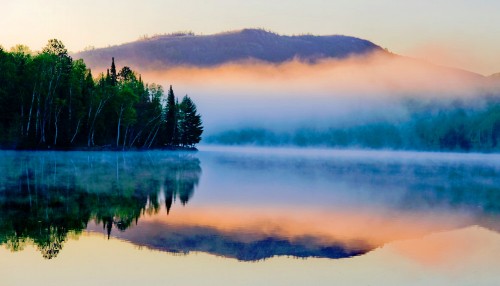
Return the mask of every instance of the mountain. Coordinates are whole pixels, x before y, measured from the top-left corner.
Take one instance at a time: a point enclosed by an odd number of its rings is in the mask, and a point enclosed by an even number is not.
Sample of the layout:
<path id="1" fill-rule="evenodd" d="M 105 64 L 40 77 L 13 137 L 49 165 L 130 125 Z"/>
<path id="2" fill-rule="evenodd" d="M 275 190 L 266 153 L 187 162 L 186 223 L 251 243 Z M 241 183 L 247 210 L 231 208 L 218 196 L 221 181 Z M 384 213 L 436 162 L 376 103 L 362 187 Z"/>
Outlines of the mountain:
<path id="1" fill-rule="evenodd" d="M 120 61 L 120 65 L 126 65 L 143 70 L 153 70 L 169 68 L 179 66 L 196 66 L 201 67 L 216 66 L 224 63 L 251 60 L 255 60 L 273 63 L 280 63 L 294 59 L 299 59 L 304 61 L 313 62 L 318 59 L 327 58 L 344 58 L 350 55 L 357 55 L 377 51 L 383 51 L 382 48 L 369 41 L 353 37 L 337 35 L 327 36 L 302 35 L 296 36 L 285 36 L 259 29 L 243 29 L 243 30 L 210 35 L 195 35 L 191 33 L 182 33 L 158 36 L 116 46 L 85 51 L 74 54 L 73 58 L 83 58 L 89 67 L 96 69 L 108 67 L 112 57 Z"/>

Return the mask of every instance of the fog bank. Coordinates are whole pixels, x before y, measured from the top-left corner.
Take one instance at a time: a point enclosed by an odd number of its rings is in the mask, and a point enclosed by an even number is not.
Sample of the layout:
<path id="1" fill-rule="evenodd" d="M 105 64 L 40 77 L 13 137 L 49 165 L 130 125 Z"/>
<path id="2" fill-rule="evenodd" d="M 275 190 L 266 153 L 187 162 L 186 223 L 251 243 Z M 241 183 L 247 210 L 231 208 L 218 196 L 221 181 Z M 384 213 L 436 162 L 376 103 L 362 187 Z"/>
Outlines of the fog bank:
<path id="1" fill-rule="evenodd" d="M 302 128 L 318 130 L 334 127 L 347 127 L 376 122 L 402 122 L 409 118 L 408 102 L 416 102 L 421 105 L 450 104 L 457 104 L 479 108 L 486 104 L 484 100 L 485 96 L 495 94 L 499 89 L 499 82 L 471 72 L 439 66 L 409 58 L 381 53 L 374 53 L 367 56 L 358 56 L 340 60 L 324 60 L 314 63 L 307 63 L 296 60 L 280 64 L 272 64 L 254 61 L 249 61 L 226 64 L 213 68 L 180 67 L 154 72 L 143 73 L 143 77 L 166 86 L 172 84 L 177 96 L 190 95 L 197 104 L 205 125 L 205 138 L 223 131 L 245 128 L 258 128 L 279 132 L 288 132 Z"/>

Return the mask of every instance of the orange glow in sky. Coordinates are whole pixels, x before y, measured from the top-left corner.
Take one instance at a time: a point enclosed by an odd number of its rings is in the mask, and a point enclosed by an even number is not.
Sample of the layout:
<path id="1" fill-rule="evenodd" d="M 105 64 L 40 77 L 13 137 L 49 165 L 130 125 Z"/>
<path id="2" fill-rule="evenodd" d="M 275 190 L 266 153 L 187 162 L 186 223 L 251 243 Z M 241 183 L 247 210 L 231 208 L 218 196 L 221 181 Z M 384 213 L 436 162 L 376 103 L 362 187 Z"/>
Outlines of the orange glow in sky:
<path id="1" fill-rule="evenodd" d="M 500 1 L 448 1 L 444 0 L 404 1 L 391 0 L 371 1 L 351 1 L 347 0 L 331 1 L 316 0 L 266 1 L 221 0 L 213 1 L 191 0 L 184 1 L 172 0 L 148 0 L 144 1 L 118 0 L 103 1 L 55 0 L 40 1 L 36 0 L 2 1 L 0 17 L 0 45 L 8 48 L 19 43 L 28 45 L 34 50 L 40 50 L 50 38 L 57 38 L 63 41 L 71 51 L 79 51 L 88 46 L 103 47 L 133 41 L 142 36 L 182 31 L 191 31 L 202 34 L 209 34 L 245 28 L 264 28 L 283 34 L 296 34 L 309 33 L 322 35 L 341 34 L 364 38 L 396 53 L 469 70 L 487 75 L 500 71 L 500 58 L 497 53 L 500 48 L 500 30 Z"/>

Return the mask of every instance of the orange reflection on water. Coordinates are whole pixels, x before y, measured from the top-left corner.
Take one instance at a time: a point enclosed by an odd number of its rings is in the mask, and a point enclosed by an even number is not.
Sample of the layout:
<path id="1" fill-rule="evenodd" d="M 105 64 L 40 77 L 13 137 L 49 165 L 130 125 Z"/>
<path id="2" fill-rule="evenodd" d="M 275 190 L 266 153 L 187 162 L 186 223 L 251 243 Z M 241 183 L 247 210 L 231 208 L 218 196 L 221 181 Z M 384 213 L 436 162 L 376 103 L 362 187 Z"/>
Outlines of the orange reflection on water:
<path id="1" fill-rule="evenodd" d="M 259 208 L 240 206 L 192 207 L 188 209 L 182 208 L 168 215 L 162 210 L 159 215 L 143 217 L 135 228 L 139 228 L 144 235 L 150 235 L 158 230 L 163 225 L 179 228 L 194 227 L 206 227 L 217 230 L 242 241 L 258 240 L 267 237 L 280 237 L 292 240 L 307 237 L 313 237 L 317 243 L 327 244 L 333 242 L 341 243 L 347 246 L 355 246 L 361 243 L 367 246 L 376 247 L 392 241 L 420 237 L 432 232 L 454 229 L 472 224 L 474 218 L 458 213 L 446 213 L 424 212 L 415 213 L 390 211 L 381 209 L 342 210 L 306 209 L 290 207 L 263 207 Z"/>
<path id="2" fill-rule="evenodd" d="M 444 270 L 457 270 L 465 259 L 470 264 L 497 265 L 500 254 L 498 235 L 494 232 L 477 226 L 473 226 L 453 233 L 447 232 L 435 233 L 421 239 L 417 239 L 401 242 L 397 242 L 391 245 L 391 250 L 408 259 L 426 267 L 437 268 Z"/>

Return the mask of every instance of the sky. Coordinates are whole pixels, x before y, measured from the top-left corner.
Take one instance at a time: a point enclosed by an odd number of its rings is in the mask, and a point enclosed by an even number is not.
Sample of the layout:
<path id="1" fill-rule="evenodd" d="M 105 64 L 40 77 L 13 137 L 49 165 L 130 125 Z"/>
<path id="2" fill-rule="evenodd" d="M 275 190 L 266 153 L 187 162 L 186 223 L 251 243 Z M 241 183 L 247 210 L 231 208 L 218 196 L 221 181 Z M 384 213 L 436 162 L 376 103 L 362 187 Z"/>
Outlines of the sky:
<path id="1" fill-rule="evenodd" d="M 464 69 L 487 75 L 500 71 L 500 16 L 500 1 L 494 0 L 425 0 L 417 1 L 383 0 L 373 1 L 363 0 L 290 0 L 286 1 L 268 0 L 145 0 L 141 1 L 131 0 L 0 0 L 0 45 L 8 49 L 16 44 L 26 44 L 33 50 L 40 50 L 50 38 L 57 38 L 63 41 L 71 52 L 77 52 L 89 46 L 102 47 L 133 41 L 142 36 L 182 31 L 192 31 L 198 34 L 209 34 L 245 28 L 263 28 L 282 34 L 299 34 L 308 33 L 322 35 L 341 34 L 367 39 L 397 54 L 423 59 L 430 62 Z"/>

